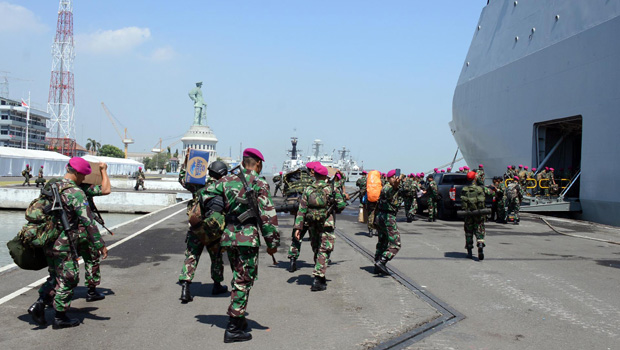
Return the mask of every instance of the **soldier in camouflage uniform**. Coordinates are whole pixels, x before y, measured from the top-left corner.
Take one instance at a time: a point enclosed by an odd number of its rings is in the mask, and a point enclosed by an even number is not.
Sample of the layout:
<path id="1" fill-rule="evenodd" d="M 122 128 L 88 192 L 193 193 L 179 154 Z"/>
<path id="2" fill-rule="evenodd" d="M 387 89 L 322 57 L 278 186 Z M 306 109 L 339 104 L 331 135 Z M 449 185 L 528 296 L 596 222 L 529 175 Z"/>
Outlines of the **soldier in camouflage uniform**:
<path id="1" fill-rule="evenodd" d="M 273 197 L 275 197 L 279 189 L 282 194 L 282 176 L 283 172 L 279 172 L 279 174 L 274 176 L 272 179 L 272 180 L 274 183 L 274 188 L 275 186 Z"/>
<path id="2" fill-rule="evenodd" d="M 478 251 L 478 257 L 480 261 L 484 259 L 483 249 L 485 246 L 485 224 L 486 214 L 476 214 L 476 211 L 485 209 L 485 197 L 493 194 L 489 188 L 485 187 L 482 179 L 478 176 L 476 172 L 472 171 L 467 174 L 467 179 L 473 183 L 463 188 L 461 194 L 462 209 L 467 213 L 464 219 L 464 227 L 466 244 L 465 248 L 467 251 L 467 257 L 472 259 L 472 251 L 474 243 L 473 237 L 476 236 Z"/>
<path id="3" fill-rule="evenodd" d="M 549 187 L 551 183 L 550 182 L 548 178 L 548 174 L 547 173 L 548 167 L 545 167 L 542 171 L 538 173 L 536 178 L 538 182 L 538 185 L 540 189 L 539 193 L 546 197 L 550 196 L 549 195 Z"/>
<path id="4" fill-rule="evenodd" d="M 39 299 L 27 310 L 37 324 L 46 325 L 44 312 L 46 303 L 53 297 L 53 306 L 56 312 L 53 325 L 54 329 L 78 326 L 81 321 L 69 318 L 66 313 L 70 306 L 74 288 L 78 285 L 79 280 L 78 259 L 76 248 L 78 237 L 74 230 L 64 231 L 62 224 L 57 226 L 61 231 L 58 238 L 44 249 L 48 263 L 50 276 L 39 290 Z M 70 160 L 65 177 L 57 183 L 61 197 L 63 208 L 72 227 L 77 228 L 79 224 L 85 227 L 88 239 L 99 253 L 104 260 L 107 256 L 107 252 L 104 248 L 105 244 L 102 240 L 95 222 L 92 217 L 86 196 L 79 186 L 87 175 L 91 172 L 90 164 L 82 158 L 75 157 Z"/>
<path id="5" fill-rule="evenodd" d="M 426 191 L 429 195 L 428 196 L 428 222 L 432 222 L 436 221 L 437 212 L 438 194 L 438 190 L 437 185 L 432 174 L 427 175 L 427 187 Z"/>
<path id="6" fill-rule="evenodd" d="M 479 167 L 477 171 L 476 172 L 477 177 L 482 180 L 483 185 L 485 180 L 485 175 L 484 168 L 483 164 L 479 164 Z"/>
<path id="7" fill-rule="evenodd" d="M 101 283 L 100 260 L 100 255 L 97 248 L 89 238 L 86 227 L 81 224 L 78 227 L 78 255 L 83 258 L 85 271 L 85 286 L 88 288 L 86 301 L 89 302 L 105 299 L 105 295 L 97 291 L 96 288 Z M 99 166 L 102 178 L 102 185 L 96 185 L 82 184 L 80 187 L 86 195 L 90 204 L 94 204 L 93 197 L 109 195 L 111 192 L 111 186 L 107 171 L 107 164 L 100 161 Z M 93 208 L 91 208 L 91 219 L 97 220 L 93 212 Z M 97 241 L 101 240 L 100 235 L 95 237 Z M 103 251 L 107 254 L 107 249 L 104 245 Z"/>
<path id="8" fill-rule="evenodd" d="M 400 178 L 395 176 L 396 170 L 390 170 L 387 175 L 389 183 L 382 188 L 381 194 L 377 205 L 376 224 L 378 231 L 378 242 L 376 246 L 375 261 L 375 273 L 390 275 L 386 266 L 387 262 L 391 260 L 397 254 L 401 247 L 400 236 L 397 225 L 396 218 L 397 213 L 402 202 L 402 198 L 399 194 Z"/>
<path id="9" fill-rule="evenodd" d="M 39 185 L 44 186 L 46 181 L 45 177 L 44 179 L 43 170 L 44 166 L 42 165 L 41 164 L 38 175 L 35 181 L 36 187 L 39 187 Z"/>
<path id="10" fill-rule="evenodd" d="M 228 311 L 229 319 L 224 338 L 224 343 L 250 340 L 252 336 L 247 331 L 247 323 L 245 316 L 249 293 L 257 276 L 259 248 L 260 244 L 259 233 L 261 231 L 267 247 L 267 253 L 271 255 L 275 254 L 280 241 L 277 216 L 266 183 L 258 178 L 263 166 L 264 158 L 260 151 L 250 148 L 243 151 L 243 167 L 238 174 L 225 176 L 207 188 L 205 198 L 207 207 L 217 196 L 223 203 L 223 213 L 226 218 L 226 224 L 221 240 L 221 246 L 227 250 L 228 257 L 233 274 L 231 301 Z M 250 201 L 254 200 L 248 192 L 244 182 L 252 189 L 257 198 L 257 204 L 260 217 L 255 217 Z M 244 181 L 239 177 L 243 176 Z"/>
<path id="11" fill-rule="evenodd" d="M 362 208 L 364 205 L 363 200 L 366 193 L 367 172 L 366 171 L 362 171 L 362 175 L 356 182 L 356 187 L 358 187 L 359 193 L 359 208 Z"/>
<path id="12" fill-rule="evenodd" d="M 507 223 L 508 217 L 511 213 L 514 215 L 514 224 L 518 225 L 520 220 L 519 215 L 520 208 L 520 204 L 525 194 L 519 182 L 519 177 L 514 175 L 513 181 L 508 186 L 506 190 L 506 197 L 507 207 L 505 219 L 505 223 Z"/>
<path id="13" fill-rule="evenodd" d="M 29 166 L 29 164 L 27 164 L 25 170 L 22 171 L 22 175 L 25 179 L 23 184 L 21 185 L 24 186 L 27 184 L 30 186 L 30 178 L 32 177 L 31 170 Z"/>
<path id="14" fill-rule="evenodd" d="M 297 270 L 297 266 L 296 262 L 299 257 L 303 239 L 308 231 L 308 226 L 304 225 L 299 236 L 295 235 L 295 229 L 292 230 L 292 239 L 288 254 L 288 258 L 290 262 L 288 272 L 294 272 Z M 306 188 L 314 183 L 315 179 L 315 172 L 314 170 L 315 166 L 320 165 L 320 162 L 309 162 L 305 165 L 312 177 L 304 177 L 308 174 L 302 170 L 300 174 L 301 178 L 294 185 L 295 193 L 298 193 L 300 198 Z M 316 253 L 318 249 L 318 243 L 311 238 L 311 246 L 314 253 L 314 260 L 316 263 Z M 300 192 L 299 190 L 300 186 L 304 186 Z"/>
<path id="15" fill-rule="evenodd" d="M 138 173 L 136 179 L 136 183 L 134 187 L 135 190 L 138 191 L 140 186 L 141 186 L 143 190 L 145 190 L 144 183 L 145 179 L 145 175 L 143 171 L 142 172 L 142 167 L 139 167 Z"/>
<path id="16" fill-rule="evenodd" d="M 332 181 L 331 185 L 327 180 L 328 170 L 320 164 L 315 166 L 314 172 L 316 181 L 313 184 L 307 187 L 302 195 L 295 220 L 294 231 L 295 236 L 299 241 L 301 238 L 301 232 L 304 227 L 308 227 L 310 234 L 313 250 L 315 253 L 315 268 L 313 273 L 314 281 L 310 291 L 322 291 L 326 289 L 326 281 L 325 274 L 330 255 L 334 247 L 335 235 L 334 231 L 335 227 L 335 213 L 341 212 L 346 205 L 342 194 Z"/>
<path id="17" fill-rule="evenodd" d="M 407 222 L 409 223 L 413 221 L 415 216 L 415 208 L 414 203 L 416 199 L 416 195 L 417 191 L 414 182 L 412 173 L 409 176 L 403 179 L 401 184 L 399 188 L 400 195 L 404 202 L 405 214 L 406 214 Z"/>
<path id="18" fill-rule="evenodd" d="M 193 297 L 191 295 L 190 286 L 194 277 L 196 269 L 203 251 L 207 249 L 211 262 L 211 278 L 213 281 L 212 295 L 218 295 L 228 292 L 227 286 L 220 284 L 223 280 L 223 273 L 224 267 L 222 253 L 220 245 L 221 231 L 217 228 L 210 227 L 203 223 L 197 227 L 190 227 L 186 236 L 186 245 L 185 258 L 179 280 L 182 290 L 180 299 L 184 304 L 193 301 Z M 216 161 L 209 164 L 208 169 L 209 176 L 206 181 L 204 186 L 193 193 L 194 197 L 192 202 L 192 206 L 199 201 L 205 202 L 206 188 L 213 184 L 219 179 L 227 174 L 228 170 L 226 164 L 221 161 Z M 194 184 L 185 183 L 187 189 L 194 189 Z M 204 214 L 204 207 L 201 212 Z"/>

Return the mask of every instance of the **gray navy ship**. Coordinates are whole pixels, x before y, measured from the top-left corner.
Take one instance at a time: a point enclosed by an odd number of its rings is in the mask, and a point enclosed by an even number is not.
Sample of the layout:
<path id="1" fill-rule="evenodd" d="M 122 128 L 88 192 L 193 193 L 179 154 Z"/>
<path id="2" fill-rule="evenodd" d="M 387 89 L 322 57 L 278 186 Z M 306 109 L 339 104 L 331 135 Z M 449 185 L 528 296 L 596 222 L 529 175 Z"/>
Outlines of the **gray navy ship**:
<path id="1" fill-rule="evenodd" d="M 471 165 L 484 164 L 487 174 L 503 174 L 508 164 L 526 164 L 538 168 L 548 166 L 557 169 L 574 169 L 561 198 L 567 203 L 580 204 L 581 219 L 620 226 L 620 188 L 617 184 L 617 176 L 620 172 L 620 138 L 617 133 L 620 129 L 620 39 L 620 0 L 492 0 L 483 9 L 456 87 L 453 100 L 453 118 L 450 124 L 451 131 L 467 163 Z"/>

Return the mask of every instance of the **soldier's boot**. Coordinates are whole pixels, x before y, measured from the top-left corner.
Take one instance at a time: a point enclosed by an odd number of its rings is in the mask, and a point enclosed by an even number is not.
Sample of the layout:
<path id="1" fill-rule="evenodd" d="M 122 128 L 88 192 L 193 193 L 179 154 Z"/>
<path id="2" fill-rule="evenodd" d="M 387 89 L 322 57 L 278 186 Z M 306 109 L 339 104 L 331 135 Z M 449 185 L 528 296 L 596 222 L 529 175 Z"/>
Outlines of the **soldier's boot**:
<path id="1" fill-rule="evenodd" d="M 482 242 L 478 242 L 477 244 L 478 250 L 478 259 L 481 260 L 479 261 L 484 260 L 484 254 L 483 249 L 485 246 L 486 245 Z"/>
<path id="2" fill-rule="evenodd" d="M 368 229 L 369 237 L 373 237 L 374 233 L 373 235 L 373 230 L 374 229 L 370 228 Z"/>
<path id="3" fill-rule="evenodd" d="M 386 263 L 387 265 L 387 260 L 386 258 L 382 256 L 379 261 L 378 260 L 375 264 L 376 269 L 378 269 L 380 274 L 389 275 L 390 275 L 390 273 L 387 268 Z"/>
<path id="4" fill-rule="evenodd" d="M 324 277 L 315 276 L 314 281 L 311 287 L 311 291 L 322 291 L 326 290 L 327 285 L 326 284 L 326 278 Z"/>
<path id="5" fill-rule="evenodd" d="M 68 317 L 65 312 L 56 311 L 55 317 L 54 320 L 53 329 L 59 329 L 79 326 L 80 322 L 78 319 L 73 319 Z"/>
<path id="6" fill-rule="evenodd" d="M 225 285 L 223 285 L 219 282 L 215 282 L 214 280 L 214 284 L 212 290 L 212 295 L 217 295 L 226 293 L 228 290 L 227 286 Z M 188 289 L 189 291 L 189 286 Z"/>
<path id="7" fill-rule="evenodd" d="M 105 299 L 105 295 L 97 291 L 95 287 L 89 287 L 87 294 L 86 300 L 87 302 L 91 302 L 100 300 Z"/>
<path id="8" fill-rule="evenodd" d="M 467 251 L 467 258 L 472 259 L 473 256 L 472 251 L 473 247 L 472 246 L 468 246 L 466 247 Z"/>
<path id="9" fill-rule="evenodd" d="M 407 223 L 411 223 L 413 220 L 411 215 L 407 215 L 407 220 L 406 218 Z"/>
<path id="10" fill-rule="evenodd" d="M 244 317 L 240 318 L 233 317 L 229 317 L 229 321 L 227 327 L 225 331 L 224 342 L 226 343 L 237 342 L 248 341 L 252 339 L 252 335 L 244 330 L 244 325 L 247 329 L 247 322 Z"/>
<path id="11" fill-rule="evenodd" d="M 290 258 L 290 263 L 288 271 L 292 273 L 293 271 L 294 273 L 297 269 L 296 258 Z"/>
<path id="12" fill-rule="evenodd" d="M 183 303 L 187 303 L 193 301 L 193 297 L 191 295 L 190 290 L 190 286 L 191 282 L 189 281 L 183 281 L 180 283 L 182 287 L 182 291 L 180 299 Z"/>
<path id="13" fill-rule="evenodd" d="M 45 318 L 45 304 L 44 299 L 40 297 L 37 301 L 28 308 L 28 312 L 32 318 L 34 322 L 42 326 L 46 326 L 47 322 Z"/>

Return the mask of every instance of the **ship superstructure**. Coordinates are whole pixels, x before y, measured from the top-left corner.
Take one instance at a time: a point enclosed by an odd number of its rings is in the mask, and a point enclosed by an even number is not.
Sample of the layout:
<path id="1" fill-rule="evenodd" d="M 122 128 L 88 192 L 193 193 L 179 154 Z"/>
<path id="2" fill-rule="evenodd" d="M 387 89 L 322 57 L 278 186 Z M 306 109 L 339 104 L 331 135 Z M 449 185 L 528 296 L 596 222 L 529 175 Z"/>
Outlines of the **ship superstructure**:
<path id="1" fill-rule="evenodd" d="M 450 123 L 450 128 L 469 166 L 483 163 L 488 175 L 501 175 L 509 164 L 526 164 L 539 169 L 546 166 L 558 169 L 572 169 L 572 175 L 565 187 L 571 187 L 572 199 L 581 205 L 583 219 L 620 226 L 620 188 L 612 185 L 614 176 L 620 171 L 618 159 L 620 144 L 617 132 L 620 128 L 620 70 L 616 67 L 620 59 L 620 41 L 616 38 L 620 32 L 620 0 L 597 1 L 567 0 L 560 1 L 540 0 L 501 1 L 495 0 L 484 7 L 456 87 L 453 102 L 453 119 Z"/>

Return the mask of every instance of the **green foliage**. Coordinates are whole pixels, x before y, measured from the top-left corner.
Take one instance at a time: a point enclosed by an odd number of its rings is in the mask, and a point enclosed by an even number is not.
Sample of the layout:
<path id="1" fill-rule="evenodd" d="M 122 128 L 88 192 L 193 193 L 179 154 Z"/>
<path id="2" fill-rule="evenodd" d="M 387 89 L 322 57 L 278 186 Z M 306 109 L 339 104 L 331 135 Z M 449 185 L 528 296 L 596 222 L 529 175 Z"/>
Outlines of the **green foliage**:
<path id="1" fill-rule="evenodd" d="M 150 161 L 149 165 L 151 169 L 162 169 L 167 166 L 168 163 L 170 158 L 171 158 L 171 154 L 167 152 L 162 152 L 154 155 Z"/>
<path id="2" fill-rule="evenodd" d="M 179 152 L 179 151 L 180 150 L 176 149 L 174 154 L 173 157 L 178 158 Z"/>
<path id="3" fill-rule="evenodd" d="M 98 155 L 119 158 L 125 158 L 124 151 L 117 147 L 112 145 L 107 144 L 102 146 L 99 150 Z"/>
<path id="4" fill-rule="evenodd" d="M 98 151 L 101 147 L 101 144 L 95 140 L 90 138 L 86 139 L 88 140 L 87 144 L 85 145 L 86 149 L 90 151 L 92 149 L 93 152 L 97 153 L 97 149 Z"/>

